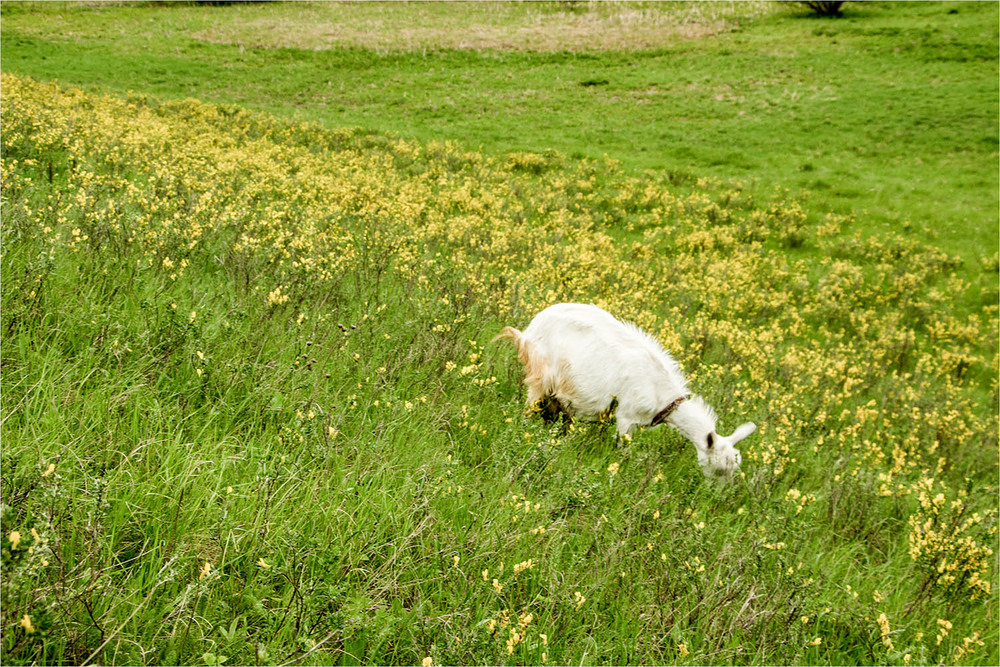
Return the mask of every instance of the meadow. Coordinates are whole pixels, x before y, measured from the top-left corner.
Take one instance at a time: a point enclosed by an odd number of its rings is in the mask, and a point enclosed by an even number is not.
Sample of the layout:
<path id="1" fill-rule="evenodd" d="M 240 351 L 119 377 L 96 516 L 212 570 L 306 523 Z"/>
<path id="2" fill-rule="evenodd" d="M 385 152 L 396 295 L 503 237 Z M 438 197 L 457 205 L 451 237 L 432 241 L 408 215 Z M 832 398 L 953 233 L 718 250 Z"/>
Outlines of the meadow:
<path id="1" fill-rule="evenodd" d="M 805 149 L 794 134 L 756 159 L 758 182 L 700 155 L 654 164 L 628 149 L 628 112 L 608 156 L 587 141 L 525 126 L 531 145 L 477 142 L 461 117 L 438 133 L 416 104 L 385 120 L 376 101 L 341 116 L 273 109 L 292 80 L 260 78 L 258 104 L 235 98 L 240 68 L 216 58 L 226 76 L 186 79 L 217 90 L 177 91 L 187 50 L 236 54 L 242 19 L 284 20 L 272 39 L 321 39 L 302 28 L 302 6 L 239 7 L 224 18 L 192 8 L 3 5 L 1 321 L 2 332 L 2 654 L 3 664 L 997 664 L 998 338 L 997 170 L 996 135 L 996 29 L 990 56 L 946 61 L 965 74 L 934 84 L 966 92 L 967 114 L 951 136 L 883 132 L 879 155 L 859 158 L 848 178 L 876 183 L 848 201 L 786 174 Z M 569 300 L 595 303 L 657 335 L 720 415 L 722 431 L 751 419 L 761 430 L 742 443 L 743 471 L 727 485 L 704 479 L 689 445 L 667 428 L 643 431 L 619 447 L 608 426 L 579 424 L 563 432 L 526 412 L 516 353 L 492 339 L 503 325 L 523 326 L 541 307 Z M 663 57 L 752 45 L 810 19 L 755 4 L 692 19 L 688 5 L 664 6 L 658 43 L 554 53 L 483 41 L 471 46 L 444 42 L 456 29 L 409 33 L 406 44 L 258 46 L 264 68 L 288 59 L 352 58 L 378 82 L 392 63 L 481 59 L 499 80 L 514 63 Z M 927 15 L 997 17 L 971 4 L 918 5 L 905 17 L 874 4 L 856 22 L 809 22 L 808 33 L 898 27 L 895 36 L 925 35 Z M 165 15 L 221 23 L 195 26 L 201 47 L 126 27 Z M 111 25 L 129 35 L 118 48 L 161 44 L 144 63 L 109 56 Z M 130 75 L 174 50 L 163 84 Z M 862 146 L 840 142 L 812 161 L 821 171 Z M 944 52 L 938 35 L 901 51 L 917 61 Z M 606 10 L 558 4 L 543 11 L 569 21 Z M 491 19 L 509 27 L 533 7 L 507 5 Z M 857 72 L 840 85 L 857 93 L 870 84 Z M 884 111 L 871 127 L 913 121 Z M 938 75 L 935 62 L 907 83 Z M 957 34 L 979 34 L 971 20 Z"/>
<path id="2" fill-rule="evenodd" d="M 860 215 L 873 232 L 902 231 L 975 263 L 980 249 L 997 249 L 996 214 L 1000 184 L 996 167 L 1000 80 L 996 54 L 1000 20 L 992 4 L 979 2 L 847 3 L 841 20 L 819 19 L 798 5 L 763 1 L 700 3 L 495 3 L 466 5 L 457 13 L 443 3 L 266 3 L 213 7 L 178 4 L 5 3 L 1 6 L 4 70 L 104 91 L 140 91 L 166 98 L 232 104 L 336 128 L 351 127 L 425 142 L 451 140 L 489 155 L 554 150 L 572 159 L 612 157 L 635 175 L 649 169 L 670 175 L 675 191 L 696 192 L 699 179 L 711 178 L 766 199 L 778 188 L 792 189 L 814 223 L 828 213 Z"/>

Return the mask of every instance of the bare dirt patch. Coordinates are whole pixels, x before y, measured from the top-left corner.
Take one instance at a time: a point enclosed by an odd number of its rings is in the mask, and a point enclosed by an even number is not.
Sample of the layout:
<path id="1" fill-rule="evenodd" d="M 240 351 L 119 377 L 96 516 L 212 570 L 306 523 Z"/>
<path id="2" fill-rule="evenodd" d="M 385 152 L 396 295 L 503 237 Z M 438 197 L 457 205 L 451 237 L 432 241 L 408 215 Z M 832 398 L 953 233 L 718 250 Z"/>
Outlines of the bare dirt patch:
<path id="1" fill-rule="evenodd" d="M 488 3 L 294 3 L 277 7 L 249 8 L 222 16 L 211 24 L 193 33 L 196 38 L 211 42 L 259 48 L 293 48 L 318 50 L 341 47 L 358 47 L 386 51 L 449 48 L 480 50 L 517 50 L 541 52 L 651 49 L 731 31 L 741 19 L 772 11 L 768 2 L 589 3 Z"/>

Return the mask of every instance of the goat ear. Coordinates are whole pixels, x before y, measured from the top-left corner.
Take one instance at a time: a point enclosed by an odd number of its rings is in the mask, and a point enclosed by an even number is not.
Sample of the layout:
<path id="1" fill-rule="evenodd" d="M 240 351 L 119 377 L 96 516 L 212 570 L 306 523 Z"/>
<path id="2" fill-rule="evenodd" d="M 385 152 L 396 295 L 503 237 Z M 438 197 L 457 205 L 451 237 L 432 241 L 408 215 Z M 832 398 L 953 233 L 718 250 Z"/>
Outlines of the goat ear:
<path id="1" fill-rule="evenodd" d="M 730 443 L 734 445 L 756 431 L 757 427 L 754 423 L 748 422 L 737 427 L 731 436 L 729 436 Z"/>

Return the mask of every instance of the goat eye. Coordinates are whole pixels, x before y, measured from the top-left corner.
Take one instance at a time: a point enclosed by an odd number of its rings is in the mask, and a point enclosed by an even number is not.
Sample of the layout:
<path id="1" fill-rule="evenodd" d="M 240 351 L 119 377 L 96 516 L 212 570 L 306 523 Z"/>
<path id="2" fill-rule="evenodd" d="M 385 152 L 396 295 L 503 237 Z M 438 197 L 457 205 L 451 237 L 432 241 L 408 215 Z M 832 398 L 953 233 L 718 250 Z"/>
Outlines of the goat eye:
<path id="1" fill-rule="evenodd" d="M 707 437 L 707 446 L 708 450 L 713 448 L 714 442 L 713 434 L 709 433 Z"/>

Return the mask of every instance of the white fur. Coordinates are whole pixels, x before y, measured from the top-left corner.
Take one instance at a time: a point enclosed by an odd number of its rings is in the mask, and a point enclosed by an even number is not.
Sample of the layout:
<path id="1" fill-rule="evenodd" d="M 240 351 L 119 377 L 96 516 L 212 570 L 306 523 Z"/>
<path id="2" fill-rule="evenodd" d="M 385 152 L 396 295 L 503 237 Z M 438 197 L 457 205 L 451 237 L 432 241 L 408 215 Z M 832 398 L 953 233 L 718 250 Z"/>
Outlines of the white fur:
<path id="1" fill-rule="evenodd" d="M 517 345 L 525 370 L 529 407 L 544 397 L 554 397 L 570 417 L 594 419 L 617 399 L 616 419 L 619 436 L 629 434 L 636 427 L 649 425 L 657 414 L 680 397 L 687 397 L 686 381 L 677 363 L 655 339 L 634 325 L 621 322 L 605 311 L 593 305 L 562 303 L 546 308 L 534 318 L 523 332 L 506 326 L 497 338 L 510 339 Z M 753 423 L 742 424 L 727 438 L 715 432 L 717 419 L 713 410 L 697 395 L 681 402 L 666 420 L 696 446 L 699 462 L 706 474 L 730 474 L 741 464 L 741 454 L 733 445 L 757 430 Z"/>

